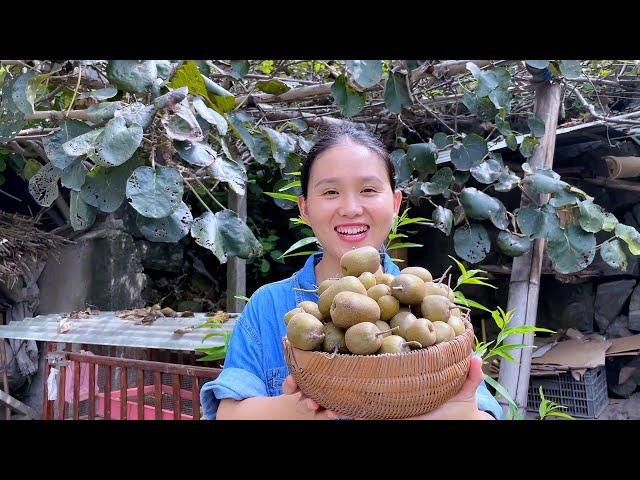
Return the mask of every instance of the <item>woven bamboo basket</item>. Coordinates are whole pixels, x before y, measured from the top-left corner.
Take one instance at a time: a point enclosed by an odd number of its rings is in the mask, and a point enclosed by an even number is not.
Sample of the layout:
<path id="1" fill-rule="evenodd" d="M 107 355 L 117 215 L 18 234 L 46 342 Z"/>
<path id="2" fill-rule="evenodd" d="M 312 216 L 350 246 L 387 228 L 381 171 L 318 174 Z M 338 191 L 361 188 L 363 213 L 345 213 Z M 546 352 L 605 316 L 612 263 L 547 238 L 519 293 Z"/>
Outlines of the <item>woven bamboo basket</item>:
<path id="1" fill-rule="evenodd" d="M 363 355 L 330 354 L 322 352 L 301 350 L 291 346 L 287 339 L 283 339 L 287 364 L 301 391 L 320 405 L 350 418 L 377 419 L 403 419 L 425 414 L 443 404 L 460 390 L 468 374 L 473 345 L 474 334 L 472 325 L 465 319 L 465 332 L 452 340 L 426 348 L 398 354 Z"/>

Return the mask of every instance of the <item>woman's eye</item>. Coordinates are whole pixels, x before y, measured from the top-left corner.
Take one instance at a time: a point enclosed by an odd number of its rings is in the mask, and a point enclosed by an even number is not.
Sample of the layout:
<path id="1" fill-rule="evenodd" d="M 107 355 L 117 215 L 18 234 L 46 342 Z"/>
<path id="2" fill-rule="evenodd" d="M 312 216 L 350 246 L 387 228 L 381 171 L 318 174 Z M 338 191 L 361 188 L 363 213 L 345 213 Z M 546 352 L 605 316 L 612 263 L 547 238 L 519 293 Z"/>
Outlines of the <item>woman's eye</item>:
<path id="1" fill-rule="evenodd" d="M 370 187 L 367 187 L 363 189 L 363 192 L 370 193 L 375 193 L 378 191 L 374 188 Z"/>
<path id="2" fill-rule="evenodd" d="M 338 193 L 337 191 L 333 190 L 327 190 L 329 191 L 325 191 L 323 195 L 333 195 Z"/>

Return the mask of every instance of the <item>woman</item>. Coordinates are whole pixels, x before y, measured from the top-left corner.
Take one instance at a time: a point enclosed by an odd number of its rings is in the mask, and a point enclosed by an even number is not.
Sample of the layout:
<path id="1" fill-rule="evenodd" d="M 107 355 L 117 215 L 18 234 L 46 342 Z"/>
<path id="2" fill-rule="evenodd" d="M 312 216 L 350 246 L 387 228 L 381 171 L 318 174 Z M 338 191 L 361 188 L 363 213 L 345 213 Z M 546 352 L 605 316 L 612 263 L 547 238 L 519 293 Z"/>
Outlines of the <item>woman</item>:
<path id="1" fill-rule="evenodd" d="M 317 403 L 301 394 L 286 365 L 281 341 L 286 334 L 284 315 L 304 300 L 318 301 L 317 294 L 304 291 L 313 289 L 327 278 L 340 275 L 340 257 L 354 247 L 371 246 L 381 249 L 401 205 L 402 193 L 395 188 L 394 169 L 384 145 L 376 137 L 351 125 L 328 132 L 318 140 L 303 163 L 301 172 L 302 194 L 297 201 L 301 216 L 309 223 L 323 248 L 323 252 L 310 256 L 302 269 L 287 279 L 263 286 L 254 293 L 235 326 L 222 372 L 217 379 L 204 385 L 201 392 L 201 401 L 206 419 L 338 419 L 336 412 L 323 409 Z M 482 381 L 481 360 L 474 357 L 466 383 L 458 394 L 441 407 L 416 419 L 490 419 L 502 417 L 501 409 Z M 379 270 L 396 275 L 399 270 L 386 253 Z"/>

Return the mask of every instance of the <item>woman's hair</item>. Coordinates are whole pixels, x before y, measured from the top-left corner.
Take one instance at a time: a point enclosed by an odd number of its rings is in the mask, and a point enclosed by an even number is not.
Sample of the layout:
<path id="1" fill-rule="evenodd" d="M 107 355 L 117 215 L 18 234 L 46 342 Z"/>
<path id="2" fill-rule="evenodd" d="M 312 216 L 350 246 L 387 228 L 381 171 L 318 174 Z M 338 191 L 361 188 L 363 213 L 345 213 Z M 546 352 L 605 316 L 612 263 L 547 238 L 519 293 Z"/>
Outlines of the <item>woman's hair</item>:
<path id="1" fill-rule="evenodd" d="M 303 161 L 301 171 L 301 181 L 302 195 L 307 198 L 309 180 L 311 168 L 316 158 L 323 152 L 331 148 L 344 142 L 345 139 L 357 144 L 365 147 L 380 157 L 385 164 L 388 174 L 391 187 L 393 191 L 396 185 L 395 178 L 395 169 L 388 152 L 385 146 L 379 138 L 368 131 L 361 128 L 349 122 L 345 122 L 338 127 L 333 127 L 325 131 L 315 143 L 307 155 L 306 159 Z"/>

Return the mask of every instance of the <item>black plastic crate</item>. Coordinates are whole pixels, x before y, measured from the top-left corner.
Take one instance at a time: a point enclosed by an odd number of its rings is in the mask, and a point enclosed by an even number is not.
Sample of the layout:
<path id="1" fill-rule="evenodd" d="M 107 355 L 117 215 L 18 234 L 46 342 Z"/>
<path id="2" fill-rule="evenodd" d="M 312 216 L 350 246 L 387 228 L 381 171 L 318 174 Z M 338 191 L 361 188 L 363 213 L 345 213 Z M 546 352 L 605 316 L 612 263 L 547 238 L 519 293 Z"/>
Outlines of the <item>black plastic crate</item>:
<path id="1" fill-rule="evenodd" d="M 581 380 L 575 380 L 569 372 L 551 376 L 531 376 L 529 383 L 527 410 L 537 412 L 540 404 L 539 386 L 542 386 L 545 398 L 568 408 L 560 410 L 578 418 L 597 418 L 609 403 L 605 366 L 601 366 L 586 371 Z"/>

